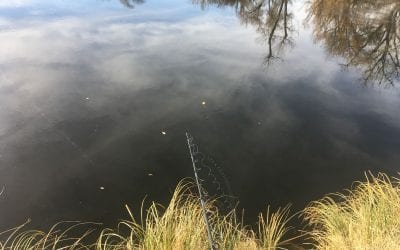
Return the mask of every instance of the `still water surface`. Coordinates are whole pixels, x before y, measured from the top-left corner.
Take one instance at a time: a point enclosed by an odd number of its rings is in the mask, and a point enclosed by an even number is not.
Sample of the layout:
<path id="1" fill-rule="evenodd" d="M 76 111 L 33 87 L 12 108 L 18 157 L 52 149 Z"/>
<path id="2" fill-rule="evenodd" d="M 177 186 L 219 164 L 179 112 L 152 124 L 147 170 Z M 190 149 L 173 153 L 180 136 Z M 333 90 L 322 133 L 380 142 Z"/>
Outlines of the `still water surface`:
<path id="1" fill-rule="evenodd" d="M 254 221 L 256 214 L 270 204 L 275 207 L 293 203 L 293 210 L 302 209 L 308 202 L 330 192 L 340 191 L 362 177 L 365 170 L 380 171 L 392 174 L 399 172 L 400 156 L 400 99 L 399 82 L 400 6 L 397 0 L 355 1 L 312 0 L 307 3 L 300 0 L 243 1 L 227 0 L 196 1 L 178 0 L 115 1 L 86 0 L 74 1 L 52 0 L 0 1 L 0 187 L 5 187 L 0 199 L 0 229 L 8 228 L 31 218 L 33 226 L 46 227 L 60 220 L 100 221 L 115 227 L 118 218 L 126 218 L 125 203 L 137 210 L 143 198 L 166 202 L 178 181 L 193 174 L 184 132 L 190 131 L 203 153 L 212 156 L 231 186 L 231 192 L 240 201 L 239 208 L 245 208 L 247 220 Z"/>

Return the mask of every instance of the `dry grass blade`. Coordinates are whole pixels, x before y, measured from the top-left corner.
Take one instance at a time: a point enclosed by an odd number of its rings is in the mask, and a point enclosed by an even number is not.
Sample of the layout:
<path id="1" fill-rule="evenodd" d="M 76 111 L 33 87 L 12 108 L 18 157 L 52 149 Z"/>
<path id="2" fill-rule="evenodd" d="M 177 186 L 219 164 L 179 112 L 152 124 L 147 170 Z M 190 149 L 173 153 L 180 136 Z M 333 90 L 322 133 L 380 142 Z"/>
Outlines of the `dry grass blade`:
<path id="1" fill-rule="evenodd" d="M 270 213 L 270 207 L 268 207 L 265 215 L 260 214 L 259 217 L 258 227 L 259 235 L 263 250 L 264 249 L 276 249 L 280 248 L 281 250 L 284 244 L 288 243 L 291 240 L 283 241 L 283 237 L 287 234 L 290 229 L 287 225 L 290 219 L 294 217 L 289 215 L 290 209 L 289 211 L 290 206 L 287 206 L 282 209 L 278 209 L 275 213 Z"/>
<path id="2" fill-rule="evenodd" d="M 20 226 L 4 232 L 0 234 L 3 238 L 7 234 L 5 241 L 0 243 L 0 250 L 23 250 L 27 249 L 31 250 L 48 249 L 55 249 L 59 250 L 68 249 L 90 249 L 90 244 L 82 242 L 95 230 L 91 229 L 83 229 L 87 226 L 93 226 L 99 224 L 91 223 L 67 222 L 60 222 L 53 226 L 47 233 L 42 231 L 34 230 L 29 230 L 21 231 L 26 227 L 29 221 Z M 61 229 L 63 225 L 67 226 L 63 229 L 56 230 L 59 226 Z M 75 237 L 69 236 L 70 235 L 79 235 Z M 71 232 L 75 230 L 76 228 L 76 232 Z"/>

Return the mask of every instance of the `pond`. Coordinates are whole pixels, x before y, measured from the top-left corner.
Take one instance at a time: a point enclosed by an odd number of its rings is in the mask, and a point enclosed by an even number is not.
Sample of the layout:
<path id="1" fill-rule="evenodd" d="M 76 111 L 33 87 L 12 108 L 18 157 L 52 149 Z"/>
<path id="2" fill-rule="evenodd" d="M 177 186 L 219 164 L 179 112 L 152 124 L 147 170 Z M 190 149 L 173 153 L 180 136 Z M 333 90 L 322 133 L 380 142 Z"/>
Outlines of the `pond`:
<path id="1" fill-rule="evenodd" d="M 239 209 L 245 208 L 245 219 L 251 222 L 269 204 L 274 208 L 291 203 L 293 212 L 302 209 L 311 201 L 331 192 L 337 192 L 364 178 L 364 171 L 384 172 L 392 176 L 399 172 L 400 152 L 400 99 L 399 82 L 400 6 L 397 0 L 338 1 L 328 0 L 208 0 L 167 0 L 82 0 L 78 1 L 48 0 L 0 1 L 0 190 L 0 229 L 6 229 L 32 219 L 31 225 L 40 228 L 47 227 L 59 221 L 72 220 L 103 222 L 107 225 L 116 226 L 117 220 L 128 217 L 124 205 L 128 204 L 138 215 L 142 200 L 167 203 L 178 181 L 194 175 L 185 133 L 189 131 L 202 153 L 212 158 L 212 174 L 204 174 L 204 180 L 218 183 L 225 194 L 234 196 Z"/>

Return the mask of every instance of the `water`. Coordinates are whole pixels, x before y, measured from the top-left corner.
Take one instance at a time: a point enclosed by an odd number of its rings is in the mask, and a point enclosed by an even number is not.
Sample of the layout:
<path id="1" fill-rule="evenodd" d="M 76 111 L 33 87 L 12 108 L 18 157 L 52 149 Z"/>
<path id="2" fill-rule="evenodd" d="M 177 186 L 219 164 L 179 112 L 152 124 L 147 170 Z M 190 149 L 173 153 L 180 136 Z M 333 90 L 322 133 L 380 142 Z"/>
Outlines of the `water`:
<path id="1" fill-rule="evenodd" d="M 364 171 L 383 172 L 393 175 L 399 171 L 400 150 L 399 47 L 399 3 L 395 1 L 370 1 L 361 6 L 344 1 L 312 0 L 310 6 L 299 0 L 286 1 L 280 0 L 252 2 L 248 1 L 102 1 L 92 0 L 70 1 L 19 0 L 0 1 L 0 187 L 5 187 L 0 199 L 0 229 L 9 228 L 32 218 L 32 226 L 43 228 L 62 220 L 99 221 L 114 227 L 119 219 L 128 217 L 123 204 L 129 204 L 137 213 L 144 196 L 147 201 L 156 200 L 165 204 L 179 180 L 193 175 L 185 134 L 189 130 L 205 155 L 211 155 L 228 180 L 241 208 L 245 208 L 247 221 L 254 221 L 258 212 L 264 210 L 268 204 L 277 207 L 292 203 L 294 211 L 301 209 L 310 201 L 350 186 L 353 181 L 363 179 Z"/>

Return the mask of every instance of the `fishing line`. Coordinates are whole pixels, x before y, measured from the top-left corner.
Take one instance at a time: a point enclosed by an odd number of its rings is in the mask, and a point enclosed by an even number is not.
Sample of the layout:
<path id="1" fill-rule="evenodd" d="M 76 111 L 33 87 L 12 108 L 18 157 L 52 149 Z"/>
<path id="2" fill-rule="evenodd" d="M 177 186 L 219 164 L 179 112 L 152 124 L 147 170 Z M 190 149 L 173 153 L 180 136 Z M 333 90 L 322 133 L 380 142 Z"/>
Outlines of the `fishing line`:
<path id="1" fill-rule="evenodd" d="M 199 147 L 194 142 L 194 138 L 188 133 L 186 133 L 186 137 L 192 161 L 193 169 L 200 198 L 200 203 L 201 203 L 206 223 L 208 230 L 211 230 L 208 220 L 208 213 L 211 212 L 206 210 L 205 202 L 209 200 L 216 200 L 215 204 L 219 210 L 231 211 L 234 207 L 234 198 L 232 194 L 228 179 L 222 170 L 211 157 L 207 156 L 199 151 Z M 209 241 L 213 243 L 211 249 L 217 249 L 218 247 L 217 243 L 213 240 L 212 235 L 220 237 L 217 232 L 213 234 L 209 234 Z M 221 179 L 225 185 L 221 184 Z"/>

